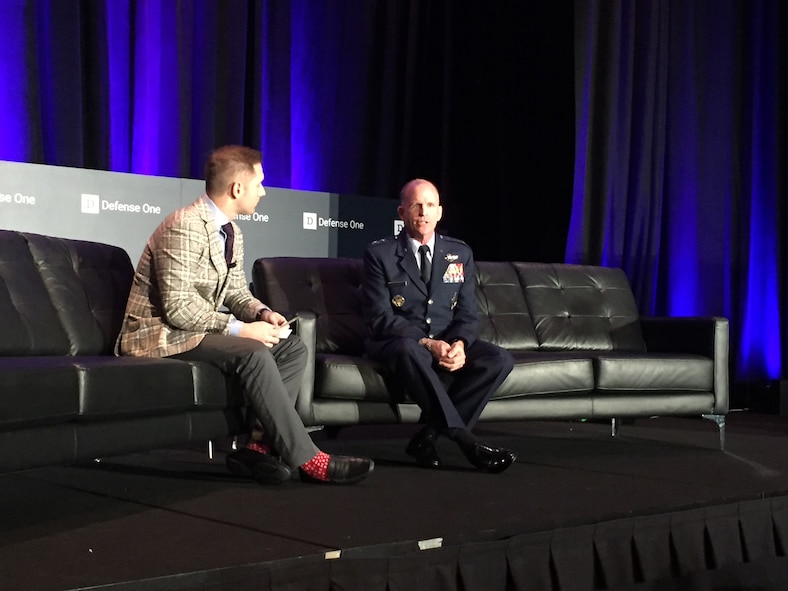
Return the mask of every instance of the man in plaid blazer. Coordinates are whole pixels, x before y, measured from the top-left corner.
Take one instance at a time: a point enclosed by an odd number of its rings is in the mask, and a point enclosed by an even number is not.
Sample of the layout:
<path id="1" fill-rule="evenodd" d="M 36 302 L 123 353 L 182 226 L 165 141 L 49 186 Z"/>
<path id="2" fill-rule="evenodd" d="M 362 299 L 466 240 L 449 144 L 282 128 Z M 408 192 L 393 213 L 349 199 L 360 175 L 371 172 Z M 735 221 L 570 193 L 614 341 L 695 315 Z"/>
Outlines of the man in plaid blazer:
<path id="1" fill-rule="evenodd" d="M 287 320 L 254 297 L 249 290 L 243 269 L 243 236 L 233 220 L 238 214 L 251 215 L 265 193 L 262 183 L 264 177 L 260 151 L 241 146 L 225 146 L 211 153 L 205 168 L 206 194 L 193 203 L 170 214 L 153 233 L 147 243 L 136 270 L 116 350 L 120 355 L 180 358 L 210 363 L 239 379 L 247 401 L 258 421 L 246 448 L 227 455 L 228 469 L 237 474 L 254 478 L 262 483 L 280 483 L 290 478 L 290 469 L 298 467 L 302 480 L 313 482 L 354 483 L 362 479 L 375 467 L 371 459 L 325 454 L 314 445 L 294 407 L 306 361 L 306 348 L 296 335 L 279 338 Z"/>

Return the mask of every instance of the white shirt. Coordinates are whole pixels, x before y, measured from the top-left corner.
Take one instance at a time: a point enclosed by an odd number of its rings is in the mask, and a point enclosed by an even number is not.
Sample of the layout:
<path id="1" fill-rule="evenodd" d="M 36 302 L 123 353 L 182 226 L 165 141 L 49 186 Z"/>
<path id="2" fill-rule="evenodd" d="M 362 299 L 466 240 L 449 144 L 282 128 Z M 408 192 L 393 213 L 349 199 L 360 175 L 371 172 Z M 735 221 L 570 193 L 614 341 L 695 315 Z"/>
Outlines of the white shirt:
<path id="1" fill-rule="evenodd" d="M 213 200 L 204 194 L 203 199 L 212 211 L 213 216 L 222 245 L 224 248 L 226 241 L 226 235 L 222 227 L 222 226 L 231 221 L 227 217 L 216 205 Z"/>
<path id="2" fill-rule="evenodd" d="M 421 266 L 421 258 L 419 252 L 419 248 L 423 244 L 409 236 L 408 235 L 408 240 L 412 251 L 416 259 L 417 265 L 420 270 Z M 428 258 L 431 263 L 433 259 L 434 250 L 435 238 L 434 232 L 432 236 L 426 244 L 429 249 Z"/>

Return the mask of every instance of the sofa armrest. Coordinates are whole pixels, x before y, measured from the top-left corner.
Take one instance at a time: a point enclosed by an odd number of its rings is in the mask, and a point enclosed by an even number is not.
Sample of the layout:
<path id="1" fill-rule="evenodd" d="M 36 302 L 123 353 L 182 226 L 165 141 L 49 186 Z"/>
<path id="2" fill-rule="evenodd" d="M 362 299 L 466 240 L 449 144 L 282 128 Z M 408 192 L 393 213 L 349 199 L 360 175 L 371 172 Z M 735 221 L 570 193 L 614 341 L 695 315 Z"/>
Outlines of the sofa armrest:
<path id="1" fill-rule="evenodd" d="M 306 368 L 303 376 L 299 393 L 296 402 L 296 410 L 306 426 L 311 426 L 314 422 L 314 416 L 313 407 L 315 374 L 317 321 L 315 313 L 308 311 L 296 311 L 299 319 L 295 324 L 294 331 L 306 346 L 307 352 Z"/>
<path id="2" fill-rule="evenodd" d="M 641 317 L 641 326 L 647 351 L 652 352 L 697 354 L 712 358 L 714 365 L 714 384 L 715 404 L 713 414 L 727 414 L 729 407 L 729 320 L 721 317 Z"/>

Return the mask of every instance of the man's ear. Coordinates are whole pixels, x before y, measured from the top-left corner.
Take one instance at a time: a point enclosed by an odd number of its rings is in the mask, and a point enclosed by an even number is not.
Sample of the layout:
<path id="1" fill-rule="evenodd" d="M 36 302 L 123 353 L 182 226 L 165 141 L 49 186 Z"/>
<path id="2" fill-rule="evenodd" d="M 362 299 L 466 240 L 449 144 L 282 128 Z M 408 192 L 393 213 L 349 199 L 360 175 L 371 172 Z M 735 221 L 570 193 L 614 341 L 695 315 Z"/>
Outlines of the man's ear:
<path id="1" fill-rule="evenodd" d="M 241 183 L 236 181 L 231 184 L 230 191 L 230 196 L 233 198 L 237 198 L 241 195 L 242 191 L 242 187 Z"/>

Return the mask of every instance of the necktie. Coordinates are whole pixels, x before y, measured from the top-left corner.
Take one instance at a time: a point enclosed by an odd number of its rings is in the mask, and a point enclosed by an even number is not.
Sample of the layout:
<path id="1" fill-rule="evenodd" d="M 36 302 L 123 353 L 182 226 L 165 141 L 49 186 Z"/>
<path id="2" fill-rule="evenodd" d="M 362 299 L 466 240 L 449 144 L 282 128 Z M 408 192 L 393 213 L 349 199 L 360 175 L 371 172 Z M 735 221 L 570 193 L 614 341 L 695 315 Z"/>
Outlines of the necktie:
<path id="1" fill-rule="evenodd" d="M 225 259 L 229 267 L 230 263 L 231 265 L 233 255 L 234 231 L 231 221 L 221 226 L 226 236 L 225 241 L 225 250 L 224 248 Z"/>
<path id="2" fill-rule="evenodd" d="M 419 248 L 421 271 L 421 277 L 425 284 L 429 284 L 431 275 L 431 262 L 428 255 L 430 251 L 429 246 L 425 245 L 421 245 Z"/>

